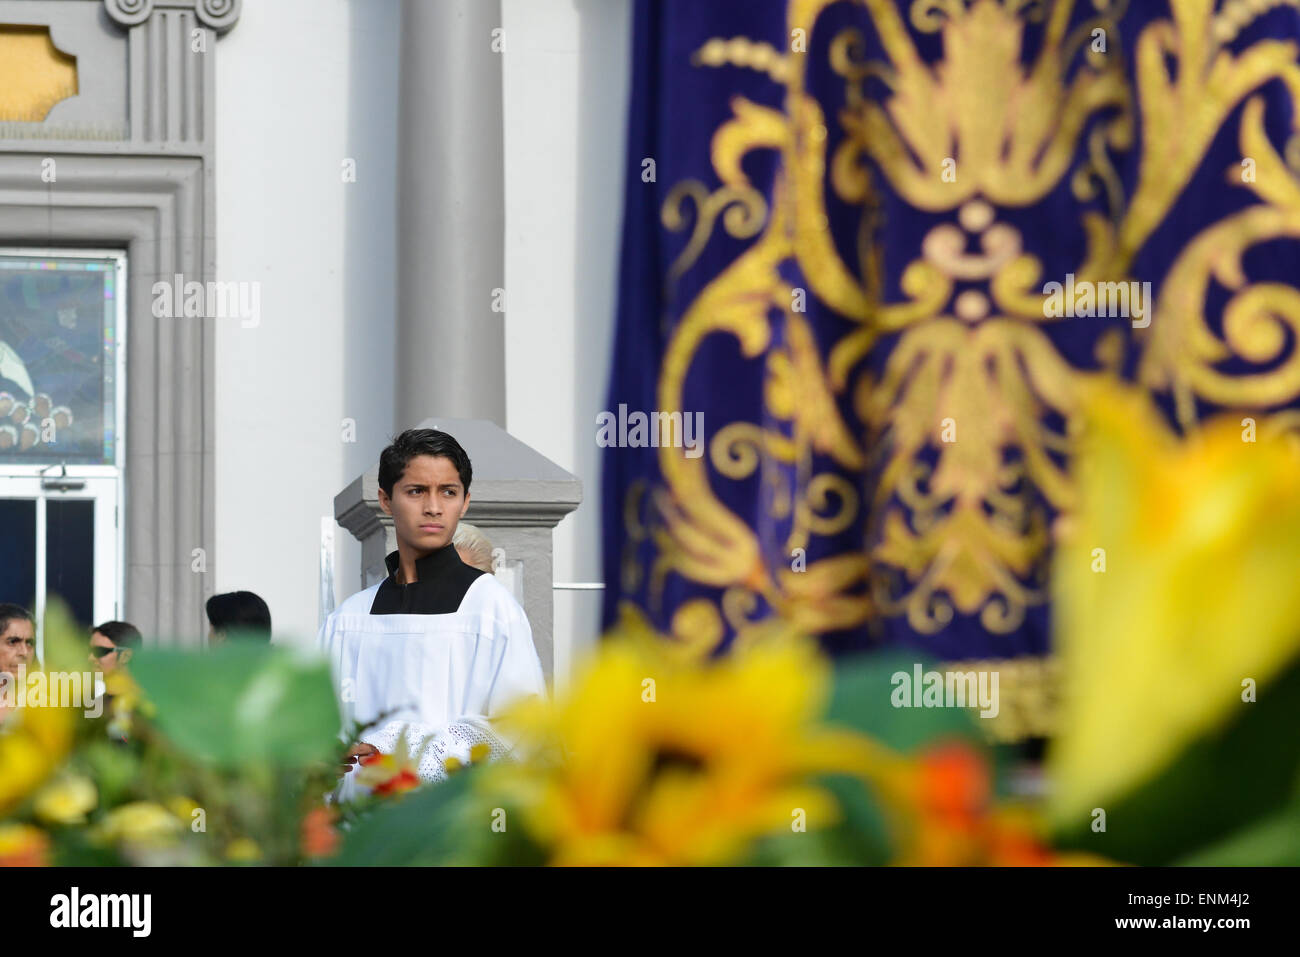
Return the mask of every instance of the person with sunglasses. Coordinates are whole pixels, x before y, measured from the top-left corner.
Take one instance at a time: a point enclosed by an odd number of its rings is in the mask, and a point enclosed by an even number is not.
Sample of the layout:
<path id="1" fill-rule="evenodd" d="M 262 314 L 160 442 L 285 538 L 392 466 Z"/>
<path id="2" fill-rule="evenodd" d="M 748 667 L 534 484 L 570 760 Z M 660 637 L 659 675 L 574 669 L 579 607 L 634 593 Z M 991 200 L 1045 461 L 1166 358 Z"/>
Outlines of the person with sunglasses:
<path id="1" fill-rule="evenodd" d="M 112 699 L 106 687 L 105 675 L 118 671 L 125 672 L 126 666 L 142 643 L 142 633 L 132 624 L 120 621 L 108 621 L 94 628 L 90 640 L 90 659 L 96 665 L 95 682 L 95 693 L 100 713 L 111 712 L 109 705 Z M 109 737 L 120 742 L 127 741 L 127 727 L 110 718 L 108 726 Z"/>
<path id="2" fill-rule="evenodd" d="M 109 673 L 128 663 L 134 652 L 142 643 L 141 632 L 134 626 L 126 622 L 118 621 L 108 621 L 93 629 L 90 640 L 90 660 L 98 665 L 98 669 L 104 673 Z"/>

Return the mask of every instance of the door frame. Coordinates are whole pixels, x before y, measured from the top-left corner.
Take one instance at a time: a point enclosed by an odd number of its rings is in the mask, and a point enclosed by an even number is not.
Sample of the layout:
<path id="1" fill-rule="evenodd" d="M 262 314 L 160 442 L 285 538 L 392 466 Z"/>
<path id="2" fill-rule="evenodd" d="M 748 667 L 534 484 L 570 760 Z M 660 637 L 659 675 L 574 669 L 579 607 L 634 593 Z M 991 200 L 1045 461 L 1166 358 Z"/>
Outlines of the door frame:
<path id="1" fill-rule="evenodd" d="M 43 658 L 43 632 L 46 597 L 45 545 L 46 503 L 52 500 L 94 500 L 95 582 L 93 593 L 94 624 L 120 617 L 125 597 L 125 546 L 122 517 L 125 505 L 126 403 L 128 268 L 127 251 L 120 248 L 77 247 L 40 247 L 0 244 L 0 256 L 54 259 L 112 260 L 115 292 L 114 353 L 114 441 L 113 462 L 104 464 L 0 465 L 0 498 L 36 500 L 36 605 L 37 653 Z M 61 482 L 80 483 L 81 488 L 59 488 Z"/>

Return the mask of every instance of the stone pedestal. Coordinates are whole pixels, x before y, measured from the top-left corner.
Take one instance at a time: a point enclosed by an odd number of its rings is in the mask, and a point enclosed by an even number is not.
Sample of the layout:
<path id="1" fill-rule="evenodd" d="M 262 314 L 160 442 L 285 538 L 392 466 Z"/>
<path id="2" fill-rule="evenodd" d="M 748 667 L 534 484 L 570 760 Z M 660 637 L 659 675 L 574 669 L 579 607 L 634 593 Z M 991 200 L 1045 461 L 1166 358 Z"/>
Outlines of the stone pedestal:
<path id="1" fill-rule="evenodd" d="M 454 436 L 467 451 L 473 466 L 469 508 L 464 519 L 482 529 L 491 541 L 495 555 L 522 573 L 522 601 L 545 673 L 550 679 L 554 668 L 552 529 L 581 502 L 581 481 L 492 422 L 475 419 L 434 418 L 418 423 L 421 428 L 437 428 Z M 362 543 L 362 589 L 379 581 L 387 574 L 383 558 L 397 547 L 391 518 L 378 506 L 377 462 L 335 497 L 335 519 Z"/>

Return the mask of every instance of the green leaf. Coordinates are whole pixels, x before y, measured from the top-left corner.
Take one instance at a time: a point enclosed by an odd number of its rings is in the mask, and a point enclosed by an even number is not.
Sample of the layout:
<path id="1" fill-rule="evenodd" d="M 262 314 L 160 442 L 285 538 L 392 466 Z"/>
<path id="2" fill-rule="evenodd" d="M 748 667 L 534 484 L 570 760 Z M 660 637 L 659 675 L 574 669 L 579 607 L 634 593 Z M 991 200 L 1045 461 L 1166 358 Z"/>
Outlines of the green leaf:
<path id="1" fill-rule="evenodd" d="M 98 867 L 121 866 L 126 863 L 114 848 L 95 845 L 89 840 L 88 831 L 84 828 L 65 828 L 56 832 L 53 838 L 53 847 L 52 860 L 56 867 Z"/>
<path id="2" fill-rule="evenodd" d="M 1272 683 L 1260 688 L 1257 702 L 1242 703 L 1238 719 L 1193 742 L 1170 763 L 1117 800 L 1105 805 L 1106 832 L 1092 832 L 1090 816 L 1056 833 L 1057 844 L 1135 864 L 1162 865 L 1189 858 L 1197 849 L 1235 841 L 1236 835 L 1281 811 L 1294 800 L 1297 771 L 1300 767 L 1300 736 L 1294 731 L 1300 722 L 1300 662 L 1293 663 Z M 1257 843 L 1239 845 L 1247 851 L 1259 850 Z"/>
<path id="3" fill-rule="evenodd" d="M 1182 866 L 1300 866 L 1300 804 L 1294 804 L 1283 811 L 1237 833 L 1217 844 L 1203 849 L 1175 862 Z"/>
<path id="4" fill-rule="evenodd" d="M 478 770 L 469 769 L 444 780 L 376 804 L 347 830 L 339 855 L 322 863 L 332 866 L 388 866 L 466 864 L 542 864 L 542 854 L 524 833 L 518 814 L 489 806 L 472 786 Z"/>
<path id="5" fill-rule="evenodd" d="M 95 668 L 88 661 L 89 635 L 81 630 L 62 600 L 54 597 L 46 608 L 43 633 L 45 667 L 52 672 L 87 672 Z"/>
<path id="6" fill-rule="evenodd" d="M 111 807 L 129 800 L 139 782 L 141 763 L 130 747 L 106 740 L 95 740 L 84 746 L 80 758 L 97 784 L 101 806 Z"/>
<path id="7" fill-rule="evenodd" d="M 914 652 L 887 651 L 840 659 L 835 671 L 833 694 L 825 717 L 828 722 L 845 725 L 868 735 L 899 752 L 910 753 L 938 740 L 957 737 L 980 742 L 974 709 L 939 707 L 894 707 L 894 695 L 901 682 L 896 682 L 894 676 L 900 672 L 906 674 L 910 683 L 918 662 L 923 670 L 941 670 L 941 666 Z"/>
<path id="8" fill-rule="evenodd" d="M 298 768 L 331 757 L 337 749 L 340 722 L 328 666 L 324 661 L 307 659 L 291 649 L 234 641 L 207 653 L 154 649 L 142 650 L 132 662 L 131 673 L 157 711 L 153 722 L 183 753 L 227 767 L 256 762 L 270 762 Z"/>

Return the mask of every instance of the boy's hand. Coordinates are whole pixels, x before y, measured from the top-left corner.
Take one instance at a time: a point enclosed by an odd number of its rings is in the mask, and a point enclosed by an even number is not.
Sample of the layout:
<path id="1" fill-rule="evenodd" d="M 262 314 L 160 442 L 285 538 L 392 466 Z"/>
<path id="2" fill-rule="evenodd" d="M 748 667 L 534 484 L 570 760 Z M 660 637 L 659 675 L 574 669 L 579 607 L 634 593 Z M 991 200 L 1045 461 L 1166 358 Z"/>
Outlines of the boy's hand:
<path id="1" fill-rule="evenodd" d="M 340 775 L 348 773 L 358 763 L 359 759 L 378 753 L 378 749 L 368 743 L 358 742 L 353 745 L 344 756 L 339 771 Z"/>

